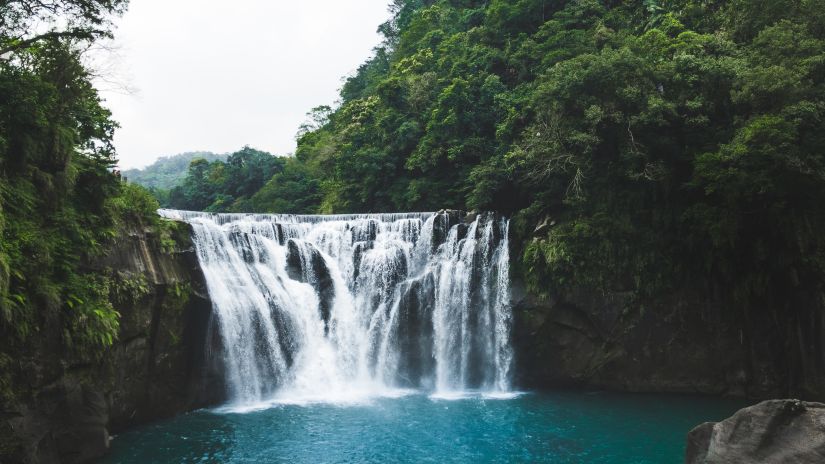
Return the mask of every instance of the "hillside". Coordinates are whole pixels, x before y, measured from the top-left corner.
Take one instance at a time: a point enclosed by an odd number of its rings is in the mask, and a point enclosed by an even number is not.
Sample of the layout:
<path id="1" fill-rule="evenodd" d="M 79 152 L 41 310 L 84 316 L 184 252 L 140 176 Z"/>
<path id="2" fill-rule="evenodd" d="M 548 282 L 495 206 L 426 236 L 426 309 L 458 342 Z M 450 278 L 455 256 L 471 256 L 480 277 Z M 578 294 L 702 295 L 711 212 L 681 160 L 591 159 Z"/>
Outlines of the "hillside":
<path id="1" fill-rule="evenodd" d="M 122 170 L 122 175 L 127 178 L 130 182 L 136 183 L 145 187 L 164 190 L 169 190 L 183 182 L 187 174 L 190 162 L 194 159 L 201 158 L 207 161 L 226 160 L 227 154 L 216 154 L 211 152 L 199 151 L 194 152 L 187 152 L 175 155 L 160 157 L 152 164 L 143 168 Z"/>
<path id="2" fill-rule="evenodd" d="M 432 210 L 442 208 L 497 210 L 513 216 L 528 282 L 546 295 L 571 278 L 604 288 L 619 274 L 637 292 L 655 293 L 690 278 L 725 287 L 725 293 L 739 302 L 761 300 L 766 287 L 781 294 L 797 283 L 821 281 L 825 262 L 817 257 L 825 242 L 825 157 L 822 153 L 825 82 L 821 64 L 825 57 L 825 8 L 819 2 L 654 0 L 623 2 L 522 0 L 481 2 L 395 0 L 392 20 L 380 27 L 385 42 L 343 85 L 339 107 L 315 107 L 300 134 L 296 155 L 244 205 L 248 210 L 325 213 Z M 223 194 L 215 176 L 200 176 L 183 189 Z M 540 223 L 556 227 L 542 227 L 534 240 L 527 240 Z M 778 279 L 782 286 L 765 286 Z"/>
<path id="3" fill-rule="evenodd" d="M 665 317 L 669 321 L 711 317 L 748 347 L 744 377 L 760 376 L 789 389 L 823 379 L 782 373 L 782 365 L 801 369 L 813 361 L 806 346 L 821 346 L 821 334 L 811 330 L 825 299 L 825 131 L 825 6 L 822 2 L 653 0 L 623 2 L 526 0 L 458 1 L 395 0 L 393 19 L 379 28 L 385 41 L 343 86 L 339 106 L 314 108 L 299 138 L 295 156 L 244 205 L 247 211 L 342 213 L 346 212 L 429 211 L 444 208 L 494 210 L 511 216 L 515 267 L 531 293 L 561 301 L 576 295 L 620 295 L 624 303 L 615 309 L 631 322 L 665 301 L 675 300 L 678 311 Z M 194 191 L 211 189 L 209 176 L 188 185 Z M 770 359 L 771 373 L 760 373 L 759 358 Z"/>
<path id="4" fill-rule="evenodd" d="M 391 19 L 378 28 L 384 40 L 344 83 L 335 106 L 316 106 L 299 129 L 295 156 L 279 156 L 247 146 L 227 155 L 196 151 L 163 158 L 145 169 L 118 172 L 114 136 L 119 124 L 95 86 L 101 77 L 89 54 L 108 47 L 129 0 L 0 0 L 0 463 L 51 464 L 91 462 L 112 450 L 109 462 L 502 462 L 679 462 L 685 432 L 695 425 L 687 458 L 723 453 L 718 432 L 750 424 L 759 441 L 729 434 L 736 453 L 747 446 L 785 458 L 807 447 L 820 456 L 817 409 L 825 397 L 825 20 L 825 0 L 391 0 Z M 217 8 L 214 20 L 193 17 L 191 9 L 141 2 L 153 23 L 171 25 L 186 49 L 176 49 L 152 27 L 138 28 L 192 69 L 227 70 L 236 85 L 209 85 L 208 104 L 232 124 L 255 127 L 213 103 L 233 98 L 242 77 L 259 76 L 257 59 L 307 80 L 319 74 L 308 67 L 288 66 L 279 52 L 312 59 L 290 32 L 267 48 L 249 32 L 283 33 L 257 5 Z M 734 409 L 721 397 L 813 400 L 772 402 L 712 425 Z M 295 25 L 324 24 L 317 8 L 297 14 L 278 15 Z M 255 54 L 230 67 L 226 52 L 253 44 Z M 150 75 L 176 78 L 153 48 Z M 204 108 L 163 98 L 181 119 Z M 195 24 L 225 46 L 196 39 L 180 24 Z M 265 81 L 259 94 L 274 109 L 273 91 L 296 93 Z M 226 213 L 299 213 L 288 216 Z M 363 25 L 342 21 L 348 32 Z"/>
<path id="5" fill-rule="evenodd" d="M 103 260 L 119 238 L 127 236 L 126 230 L 152 230 L 155 239 L 170 245 L 170 225 L 160 220 L 155 212 L 159 204 L 141 187 L 121 182 L 113 172 L 117 159 L 112 141 L 116 124 L 93 83 L 95 73 L 86 67 L 84 53 L 109 32 L 110 19 L 125 12 L 127 1 L 118 0 L 103 2 L 0 2 L 0 123 L 0 326 L 0 409 L 18 412 L 19 402 L 31 400 L 37 387 L 56 381 L 64 371 L 80 372 L 77 366 L 90 366 L 101 359 L 118 339 L 121 318 L 117 308 L 123 300 L 139 298 L 145 285 L 110 267 L 93 265 Z M 0 430 L 0 462 L 21 462 L 14 456 L 20 445 L 4 420 L 19 414 L 4 414 Z M 45 24 L 57 29 L 44 32 Z M 72 30 L 58 29 L 71 24 Z"/>

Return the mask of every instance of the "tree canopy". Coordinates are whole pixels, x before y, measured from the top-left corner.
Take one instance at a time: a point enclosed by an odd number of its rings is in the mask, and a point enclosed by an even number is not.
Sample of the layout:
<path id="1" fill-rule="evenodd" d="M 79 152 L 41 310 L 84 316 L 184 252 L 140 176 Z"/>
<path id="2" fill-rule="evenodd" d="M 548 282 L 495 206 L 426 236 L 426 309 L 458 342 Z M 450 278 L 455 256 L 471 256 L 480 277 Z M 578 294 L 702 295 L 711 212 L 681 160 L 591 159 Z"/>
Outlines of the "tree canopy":
<path id="1" fill-rule="evenodd" d="M 109 32 L 109 18 L 125 9 L 125 1 L 11 1 L 0 1 L 0 402 L 21 388 L 14 389 L 14 384 L 28 385 L 26 376 L 37 375 L 24 367 L 43 345 L 57 346 L 68 365 L 93 361 L 102 355 L 118 334 L 119 318 L 110 296 L 119 282 L 116 276 L 91 266 L 121 229 L 129 225 L 140 227 L 157 225 L 156 202 L 144 189 L 122 183 L 113 170 L 117 161 L 112 141 L 117 126 L 93 85 L 89 69 L 83 64 L 82 55 L 88 44 Z M 48 26 L 42 33 L 35 26 Z"/>
<path id="2" fill-rule="evenodd" d="M 90 41 L 111 36 L 111 17 L 124 13 L 128 4 L 128 0 L 1 0 L 0 5 L 0 57 L 15 52 L 23 51 L 48 41 L 72 39 L 82 41 Z"/>
<path id="3" fill-rule="evenodd" d="M 534 291 L 548 295 L 573 284 L 652 295 L 689 281 L 715 289 L 739 309 L 752 304 L 786 308 L 801 288 L 822 290 L 825 242 L 825 162 L 823 121 L 825 117 L 825 3 L 818 1 L 758 1 L 640 0 L 624 2 L 588 0 L 563 1 L 547 0 L 397 0 L 392 3 L 393 18 L 379 28 L 385 39 L 372 58 L 345 80 L 337 107 L 315 109 L 300 132 L 295 157 L 259 191 L 227 208 L 261 211 L 340 213 L 452 208 L 497 210 L 511 216 L 520 272 Z M 201 203 L 217 210 L 228 204 L 207 195 Z"/>
<path id="4" fill-rule="evenodd" d="M 199 151 L 182 153 L 176 155 L 160 157 L 150 165 L 141 169 L 128 169 L 122 171 L 122 176 L 129 181 L 143 186 L 148 189 L 169 190 L 181 184 L 187 175 L 190 162 L 196 158 L 202 158 L 208 161 L 225 160 L 228 155 Z"/>
<path id="5" fill-rule="evenodd" d="M 283 171 L 286 159 L 247 147 L 229 155 L 225 161 L 218 159 L 211 162 L 204 158 L 196 157 L 190 162 L 187 174 L 182 184 L 170 189 L 167 205 L 174 208 L 194 210 L 219 211 L 228 211 L 244 203 L 257 192 L 275 175 Z"/>

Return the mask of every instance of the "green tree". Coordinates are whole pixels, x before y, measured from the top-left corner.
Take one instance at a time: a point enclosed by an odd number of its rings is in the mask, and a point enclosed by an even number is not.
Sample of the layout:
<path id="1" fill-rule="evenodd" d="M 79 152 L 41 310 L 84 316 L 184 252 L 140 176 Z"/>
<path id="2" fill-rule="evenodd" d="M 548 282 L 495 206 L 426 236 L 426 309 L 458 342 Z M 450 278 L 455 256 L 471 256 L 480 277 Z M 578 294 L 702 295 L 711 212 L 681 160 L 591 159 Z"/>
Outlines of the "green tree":
<path id="1" fill-rule="evenodd" d="M 70 39 L 88 41 L 111 36 L 111 18 L 124 12 L 128 4 L 127 0 L 6 0 L 0 3 L 0 56 L 21 52 L 46 42 Z M 40 30 L 43 24 L 53 25 L 47 30 Z"/>
<path id="2" fill-rule="evenodd" d="M 95 39 L 110 35 L 111 17 L 123 12 L 126 1 L 46 1 L 12 0 L 0 3 L 0 212 L 0 358 L 20 361 L 14 366 L 25 366 L 47 342 L 65 348 L 62 363 L 91 363 L 102 355 L 118 334 L 119 316 L 111 301 L 108 275 L 89 265 L 101 256 L 120 229 L 129 225 L 157 226 L 156 203 L 142 188 L 123 184 L 113 170 L 117 161 L 112 142 L 116 125 L 93 85 L 89 69 L 84 66 L 82 54 Z M 15 384 L 27 386 L 24 370 L 6 366 L 0 372 L 0 398 L 13 393 Z"/>

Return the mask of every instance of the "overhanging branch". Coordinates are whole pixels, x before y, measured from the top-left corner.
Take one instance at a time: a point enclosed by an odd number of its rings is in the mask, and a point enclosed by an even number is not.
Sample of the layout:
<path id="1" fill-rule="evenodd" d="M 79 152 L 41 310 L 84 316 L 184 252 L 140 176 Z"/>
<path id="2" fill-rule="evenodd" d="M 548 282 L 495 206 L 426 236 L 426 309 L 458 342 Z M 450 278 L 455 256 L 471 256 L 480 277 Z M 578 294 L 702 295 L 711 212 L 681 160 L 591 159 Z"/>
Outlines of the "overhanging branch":
<path id="1" fill-rule="evenodd" d="M 61 38 L 72 38 L 86 40 L 99 36 L 105 35 L 106 31 L 81 29 L 76 29 L 67 31 L 52 31 L 29 38 L 21 40 L 6 46 L 0 49 L 0 57 L 8 53 L 28 48 L 40 41 Z"/>

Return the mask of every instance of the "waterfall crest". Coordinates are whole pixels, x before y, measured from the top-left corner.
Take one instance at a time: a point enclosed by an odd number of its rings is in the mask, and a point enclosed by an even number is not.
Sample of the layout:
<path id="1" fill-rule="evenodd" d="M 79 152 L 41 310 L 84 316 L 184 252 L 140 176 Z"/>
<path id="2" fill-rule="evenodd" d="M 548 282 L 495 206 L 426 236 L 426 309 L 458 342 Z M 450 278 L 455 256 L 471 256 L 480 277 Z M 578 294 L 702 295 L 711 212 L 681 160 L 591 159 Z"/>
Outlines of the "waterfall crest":
<path id="1" fill-rule="evenodd" d="M 162 217 L 190 222 L 197 254 L 213 304 L 221 340 L 229 396 L 234 404 L 253 404 L 279 397 L 323 398 L 332 395 L 382 394 L 395 389 L 419 389 L 444 393 L 467 391 L 508 392 L 512 354 L 509 338 L 511 319 L 509 284 L 508 221 L 490 212 L 467 218 L 454 212 L 340 215 L 219 214 L 160 209 Z"/>

